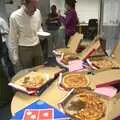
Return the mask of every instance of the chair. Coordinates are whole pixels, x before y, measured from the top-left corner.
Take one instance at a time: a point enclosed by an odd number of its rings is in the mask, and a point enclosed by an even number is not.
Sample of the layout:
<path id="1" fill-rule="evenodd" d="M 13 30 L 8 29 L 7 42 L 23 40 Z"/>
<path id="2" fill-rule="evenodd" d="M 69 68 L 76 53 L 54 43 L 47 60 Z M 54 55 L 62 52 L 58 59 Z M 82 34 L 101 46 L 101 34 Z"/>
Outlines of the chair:
<path id="1" fill-rule="evenodd" d="M 97 35 L 98 29 L 98 20 L 96 19 L 89 19 L 88 27 L 84 36 L 84 39 L 89 40 L 93 40 L 96 35 Z"/>

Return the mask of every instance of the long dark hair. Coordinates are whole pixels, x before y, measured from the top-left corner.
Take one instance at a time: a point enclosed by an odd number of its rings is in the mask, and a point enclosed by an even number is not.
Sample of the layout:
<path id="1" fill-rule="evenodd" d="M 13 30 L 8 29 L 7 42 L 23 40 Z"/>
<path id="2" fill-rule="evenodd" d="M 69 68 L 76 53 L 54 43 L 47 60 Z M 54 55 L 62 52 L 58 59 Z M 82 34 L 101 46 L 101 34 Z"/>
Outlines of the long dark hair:
<path id="1" fill-rule="evenodd" d="M 74 0 L 65 0 L 65 4 L 66 4 L 72 8 L 75 8 L 75 3 L 78 1 Z"/>

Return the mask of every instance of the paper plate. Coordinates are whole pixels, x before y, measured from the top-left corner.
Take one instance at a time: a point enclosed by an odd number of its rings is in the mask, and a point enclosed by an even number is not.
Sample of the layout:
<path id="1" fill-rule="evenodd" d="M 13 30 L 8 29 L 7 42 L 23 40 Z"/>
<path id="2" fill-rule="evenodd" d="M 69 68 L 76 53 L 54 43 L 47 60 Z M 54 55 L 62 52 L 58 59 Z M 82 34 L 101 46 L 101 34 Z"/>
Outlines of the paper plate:
<path id="1" fill-rule="evenodd" d="M 46 32 L 37 32 L 37 35 L 44 36 L 46 37 L 52 35 L 50 33 Z"/>

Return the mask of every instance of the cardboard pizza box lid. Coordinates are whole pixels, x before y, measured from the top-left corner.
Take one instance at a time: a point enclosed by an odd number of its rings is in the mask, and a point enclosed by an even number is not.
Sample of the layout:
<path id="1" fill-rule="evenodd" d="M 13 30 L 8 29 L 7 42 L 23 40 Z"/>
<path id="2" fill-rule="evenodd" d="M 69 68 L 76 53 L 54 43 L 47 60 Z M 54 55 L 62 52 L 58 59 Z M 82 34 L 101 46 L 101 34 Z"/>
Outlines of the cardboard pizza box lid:
<path id="1" fill-rule="evenodd" d="M 120 64 L 120 52 L 119 54 L 120 50 L 120 40 L 118 40 L 118 41 L 113 49 L 112 54 L 113 59 L 118 63 Z"/>
<path id="2" fill-rule="evenodd" d="M 79 54 L 81 59 L 83 60 L 89 57 L 90 57 L 90 55 L 96 51 L 97 51 L 97 50 L 100 46 L 100 40 L 98 39 L 93 40 L 90 44 L 91 45 L 89 45 L 80 53 Z"/>
<path id="3" fill-rule="evenodd" d="M 81 40 L 83 39 L 83 34 L 77 33 L 76 33 L 72 36 L 71 36 L 68 44 L 67 47 L 70 48 L 70 51 L 76 52 Z"/>
<path id="4" fill-rule="evenodd" d="M 56 52 L 60 53 L 58 52 L 67 53 L 76 53 L 76 52 L 81 40 L 83 39 L 83 34 L 77 33 L 76 33 L 72 36 L 71 37 L 68 44 L 66 48 L 60 48 L 52 51 L 55 53 Z"/>
<path id="5" fill-rule="evenodd" d="M 94 73 L 96 74 L 91 74 L 87 75 L 92 84 L 93 84 L 97 87 L 103 87 L 112 85 L 118 83 L 120 83 L 120 69 L 111 69 L 104 71 L 105 70 L 98 72 Z"/>

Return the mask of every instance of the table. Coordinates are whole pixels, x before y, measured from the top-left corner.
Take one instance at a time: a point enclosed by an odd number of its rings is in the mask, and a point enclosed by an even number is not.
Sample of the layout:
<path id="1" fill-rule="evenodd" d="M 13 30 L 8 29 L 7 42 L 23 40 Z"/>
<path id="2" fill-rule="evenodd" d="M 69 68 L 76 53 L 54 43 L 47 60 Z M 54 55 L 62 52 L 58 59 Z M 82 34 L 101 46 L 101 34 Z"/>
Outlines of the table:
<path id="1" fill-rule="evenodd" d="M 43 91 L 45 92 L 40 95 L 42 96 L 32 96 L 25 94 L 21 92 L 16 92 L 15 96 L 13 98 L 11 105 L 11 110 L 12 114 L 13 114 L 21 109 L 22 109 L 32 103 L 35 102 L 35 101 L 41 99 L 39 100 L 43 100 L 45 101 L 49 104 L 57 108 L 58 108 L 57 104 L 67 93 L 66 91 L 62 90 L 59 89 L 57 83 L 58 79 L 57 78 L 55 82 L 54 80 L 54 83 L 47 89 L 45 90 L 47 91 Z"/>

